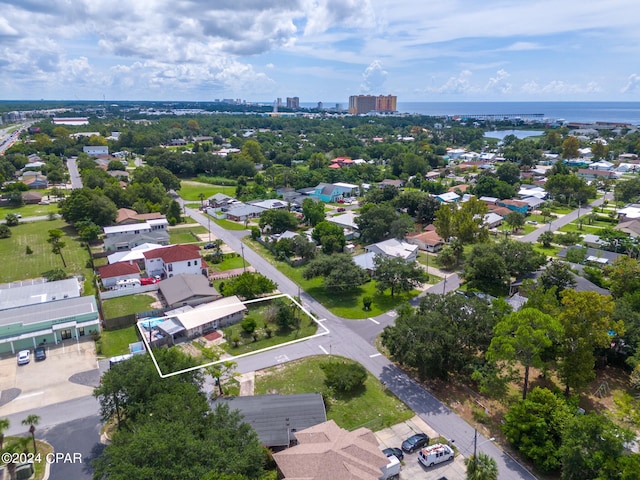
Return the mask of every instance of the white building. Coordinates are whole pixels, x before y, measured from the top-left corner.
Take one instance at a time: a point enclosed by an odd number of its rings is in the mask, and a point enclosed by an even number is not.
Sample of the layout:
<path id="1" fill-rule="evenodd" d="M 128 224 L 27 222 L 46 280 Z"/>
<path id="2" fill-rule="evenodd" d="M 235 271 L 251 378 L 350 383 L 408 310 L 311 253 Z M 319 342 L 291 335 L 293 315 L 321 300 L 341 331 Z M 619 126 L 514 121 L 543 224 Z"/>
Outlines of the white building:
<path id="1" fill-rule="evenodd" d="M 168 278 L 180 273 L 193 274 L 199 274 L 206 273 L 206 266 L 201 257 L 199 246 L 191 244 L 180 244 L 165 247 L 144 252 L 146 274 L 150 277 L 157 275 Z"/>
<path id="2" fill-rule="evenodd" d="M 83 152 L 90 156 L 98 156 L 109 155 L 109 147 L 107 146 L 84 146 L 83 148 Z"/>
<path id="3" fill-rule="evenodd" d="M 398 257 L 408 261 L 416 261 L 417 255 L 419 249 L 418 245 L 413 245 L 401 240 L 396 239 L 394 238 L 366 246 L 365 251 L 388 257 Z"/>

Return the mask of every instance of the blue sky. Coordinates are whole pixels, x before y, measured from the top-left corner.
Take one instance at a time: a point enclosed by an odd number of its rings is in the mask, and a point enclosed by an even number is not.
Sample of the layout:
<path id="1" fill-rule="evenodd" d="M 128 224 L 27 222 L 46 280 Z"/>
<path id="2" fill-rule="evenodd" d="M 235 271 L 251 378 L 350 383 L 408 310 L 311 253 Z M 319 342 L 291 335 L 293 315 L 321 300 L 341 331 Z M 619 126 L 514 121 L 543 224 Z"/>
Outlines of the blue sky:
<path id="1" fill-rule="evenodd" d="M 398 101 L 640 101 L 640 29 L 636 28 L 640 10 L 637 0 L 483 0 L 421 0 L 0 0 L 0 98 L 5 99 L 74 99 L 211 101 L 217 98 L 241 98 L 250 101 L 273 101 L 276 97 L 298 96 L 301 102 L 347 102 L 349 95 L 362 93 L 398 95 Z"/>

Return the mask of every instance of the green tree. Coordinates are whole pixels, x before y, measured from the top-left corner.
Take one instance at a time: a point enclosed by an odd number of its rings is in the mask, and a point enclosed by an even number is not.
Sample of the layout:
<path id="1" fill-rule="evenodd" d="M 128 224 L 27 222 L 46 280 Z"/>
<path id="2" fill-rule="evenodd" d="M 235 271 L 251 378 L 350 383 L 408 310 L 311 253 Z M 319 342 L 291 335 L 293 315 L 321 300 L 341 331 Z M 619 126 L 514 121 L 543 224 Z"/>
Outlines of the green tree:
<path id="1" fill-rule="evenodd" d="M 322 249 L 325 254 L 339 253 L 343 251 L 346 241 L 343 228 L 336 224 L 326 221 L 320 221 L 315 227 L 312 232 L 312 239 L 316 241 L 319 245 L 322 245 Z"/>
<path id="2" fill-rule="evenodd" d="M 9 419 L 5 418 L 0 418 L 0 450 L 2 450 L 4 445 L 4 436 L 5 438 L 4 432 L 9 429 L 10 425 Z"/>
<path id="3" fill-rule="evenodd" d="M 313 227 L 315 227 L 319 223 L 325 220 L 325 206 L 323 202 L 316 202 L 310 198 L 305 198 L 302 204 L 302 212 L 304 216 L 304 221 Z"/>
<path id="4" fill-rule="evenodd" d="M 37 448 L 35 436 L 36 426 L 39 424 L 40 418 L 37 414 L 29 414 L 26 418 L 21 421 L 22 425 L 29 425 L 29 432 L 32 438 L 33 446 L 34 453 L 37 453 Z"/>
<path id="5" fill-rule="evenodd" d="M 590 413 L 586 415 L 574 417 L 568 421 L 563 433 L 559 454 L 562 467 L 562 480 L 607 479 L 620 478 L 619 462 L 626 455 L 625 445 L 635 437 L 629 430 L 618 426 L 604 416 L 594 413 Z M 630 478 L 638 478 L 636 470 L 636 476 Z"/>
<path id="6" fill-rule="evenodd" d="M 620 256 L 613 261 L 611 266 L 606 269 L 610 280 L 610 289 L 613 296 L 617 298 L 621 298 L 626 294 L 633 294 L 640 291 L 640 265 L 638 261 L 627 256 Z"/>
<path id="7" fill-rule="evenodd" d="M 466 458 L 465 457 L 466 473 L 466 480 L 498 480 L 498 468 L 495 459 L 480 451 L 476 456 L 472 455 Z"/>
<path id="8" fill-rule="evenodd" d="M 541 233 L 539 237 L 539 241 L 545 248 L 549 248 L 554 240 L 554 234 L 550 231 L 546 231 Z"/>
<path id="9" fill-rule="evenodd" d="M 391 289 L 391 298 L 396 293 L 409 291 L 427 280 L 427 276 L 424 270 L 414 262 L 407 261 L 400 257 L 388 257 L 381 255 L 376 255 L 374 259 L 374 275 L 376 282 L 376 288 L 382 295 L 387 289 Z"/>
<path id="10" fill-rule="evenodd" d="M 320 367 L 325 375 L 325 384 L 330 388 L 339 392 L 353 392 L 364 388 L 367 377 L 367 372 L 365 368 L 358 363 L 352 362 L 337 362 L 329 361 L 321 364 Z"/>
<path id="11" fill-rule="evenodd" d="M 249 272 L 245 272 L 238 276 L 228 280 L 224 289 L 224 296 L 230 296 L 237 295 L 247 300 L 256 298 L 264 294 L 270 293 L 277 289 L 277 284 L 270 280 L 270 279 L 259 273 Z"/>
<path id="12" fill-rule="evenodd" d="M 99 238 L 103 231 L 101 227 L 90 221 L 79 221 L 74 225 L 81 239 L 86 242 L 94 242 Z"/>
<path id="13" fill-rule="evenodd" d="M 576 281 L 568 263 L 558 260 L 552 260 L 546 267 L 541 274 L 538 280 L 541 285 L 547 290 L 553 287 L 556 287 L 556 295 L 560 298 L 561 293 L 566 289 L 575 287 Z"/>
<path id="14" fill-rule="evenodd" d="M 496 174 L 498 179 L 511 185 L 514 185 L 520 181 L 520 167 L 516 163 L 510 162 L 502 162 L 496 170 Z"/>
<path id="15" fill-rule="evenodd" d="M 62 251 L 66 247 L 66 243 L 62 240 L 63 232 L 57 229 L 53 229 L 48 231 L 49 235 L 47 241 L 52 247 L 52 253 L 56 255 L 60 255 L 62 261 L 65 268 L 67 267 Z"/>
<path id="16" fill-rule="evenodd" d="M 7 238 L 11 237 L 12 233 L 11 229 L 5 224 L 0 224 L 0 238 Z"/>
<path id="17" fill-rule="evenodd" d="M 519 212 L 514 211 L 507 214 L 504 218 L 505 222 L 513 229 L 511 230 L 517 230 L 523 227 L 525 223 L 525 216 Z"/>
<path id="18" fill-rule="evenodd" d="M 263 212 L 260 216 L 259 225 L 263 231 L 266 226 L 270 226 L 271 230 L 271 233 L 277 234 L 289 230 L 294 231 L 297 229 L 298 223 L 297 219 L 294 214 L 285 210 L 274 209 Z"/>
<path id="19" fill-rule="evenodd" d="M 526 399 L 529 382 L 529 372 L 531 367 L 539 368 L 543 366 L 543 355 L 553 344 L 559 340 L 562 332 L 562 327 L 557 319 L 534 308 L 525 308 L 506 316 L 494 326 L 494 335 L 487 353 L 487 358 L 494 362 L 503 360 L 512 365 L 518 361 L 524 368 L 524 376 L 522 396 Z"/>
<path id="20" fill-rule="evenodd" d="M 504 259 L 507 270 L 510 276 L 518 277 L 535 271 L 546 263 L 546 257 L 542 254 L 535 251 L 532 243 L 512 240 L 503 240 L 493 245 L 492 248 L 498 255 Z"/>
<path id="21" fill-rule="evenodd" d="M 507 439 L 514 447 L 533 461 L 535 465 L 545 471 L 555 471 L 562 465 L 559 450 L 562 444 L 562 437 L 564 428 L 567 422 L 574 414 L 575 409 L 569 406 L 564 398 L 556 395 L 546 388 L 535 387 L 526 398 L 512 405 L 504 418 L 502 429 Z"/>
<path id="22" fill-rule="evenodd" d="M 317 257 L 311 261 L 303 272 L 303 277 L 307 279 L 315 278 L 320 276 L 324 278 L 323 284 L 325 289 L 339 291 L 346 291 L 363 284 L 367 279 L 366 273 L 354 263 L 351 256 L 344 254 L 336 254 L 332 255 L 322 255 Z"/>
<path id="23" fill-rule="evenodd" d="M 374 243 L 382 240 L 390 234 L 390 228 L 392 223 L 400 216 L 390 204 L 381 204 L 377 205 L 367 204 L 361 208 L 361 214 L 355 219 L 362 241 L 368 243 Z"/>
<path id="24" fill-rule="evenodd" d="M 569 136 L 562 142 L 562 158 L 566 159 L 579 158 L 579 142 L 577 138 L 573 136 Z"/>
<path id="25" fill-rule="evenodd" d="M 565 385 L 565 394 L 569 394 L 571 388 L 578 389 L 585 387 L 595 378 L 594 368 L 595 364 L 594 349 L 610 347 L 611 338 L 608 332 L 613 331 L 620 335 L 624 335 L 624 325 L 622 321 L 615 322 L 612 318 L 614 303 L 611 297 L 588 291 L 578 292 L 571 290 L 565 290 L 562 295 L 562 305 L 564 309 L 559 318 L 564 332 L 560 347 L 560 355 L 562 359 L 559 366 L 559 375 Z"/>
<path id="26" fill-rule="evenodd" d="M 18 217 L 16 214 L 10 213 L 5 216 L 5 224 L 10 227 L 17 226 L 20 222 Z"/>
<path id="27" fill-rule="evenodd" d="M 505 259 L 501 256 L 491 244 L 483 243 L 474 245 L 464 266 L 464 277 L 466 281 L 472 288 L 485 289 L 488 287 L 504 288 L 509 278 L 509 273 Z"/>
<path id="28" fill-rule="evenodd" d="M 400 311 L 394 325 L 386 326 L 382 334 L 382 343 L 389 351 L 394 360 L 408 367 L 415 368 L 420 378 L 436 378 L 447 379 L 450 374 L 461 372 L 476 359 L 479 352 L 485 352 L 489 345 L 493 334 L 494 315 L 489 305 L 478 299 L 467 299 L 459 295 L 452 294 L 442 295 L 429 294 L 422 298 L 420 305 L 417 309 L 405 308 Z"/>

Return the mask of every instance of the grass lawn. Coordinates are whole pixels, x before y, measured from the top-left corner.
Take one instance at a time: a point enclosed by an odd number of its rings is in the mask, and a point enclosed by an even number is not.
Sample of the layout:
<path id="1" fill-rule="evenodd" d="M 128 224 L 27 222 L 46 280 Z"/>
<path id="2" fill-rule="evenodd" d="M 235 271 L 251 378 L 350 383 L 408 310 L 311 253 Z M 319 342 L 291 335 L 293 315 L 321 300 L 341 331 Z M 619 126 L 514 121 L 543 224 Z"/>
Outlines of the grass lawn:
<path id="1" fill-rule="evenodd" d="M 20 207 L 12 207 L 8 206 L 0 207 L 0 218 L 4 219 L 8 213 L 21 214 L 23 217 L 42 216 L 46 216 L 52 213 L 58 213 L 59 210 L 57 204 L 44 205 L 34 204 L 27 205 L 24 205 Z"/>
<path id="2" fill-rule="evenodd" d="M 199 195 L 202 194 L 207 198 L 218 193 L 222 193 L 231 197 L 235 196 L 236 187 L 232 186 L 225 186 L 213 185 L 201 182 L 186 180 L 181 181 L 181 187 L 179 193 L 184 200 L 191 201 L 200 201 Z"/>
<path id="3" fill-rule="evenodd" d="M 63 268 L 69 275 L 78 274 L 83 274 L 85 278 L 85 294 L 93 294 L 94 290 L 91 286 L 92 270 L 86 267 L 89 257 L 88 251 L 82 246 L 81 242 L 73 228 L 60 219 L 21 223 L 15 227 L 11 227 L 12 236 L 5 239 L 0 239 L 0 264 L 4 265 L 0 271 L 0 282 L 8 282 L 41 277 L 43 272 L 57 268 Z M 55 256 L 51 251 L 51 245 L 47 243 L 48 231 L 56 228 L 63 232 L 62 240 L 67 245 L 61 250 L 67 265 L 65 269 L 59 254 Z M 31 247 L 32 254 L 26 255 L 26 246 Z"/>
<path id="4" fill-rule="evenodd" d="M 173 228 L 169 229 L 169 235 L 171 244 L 176 244 L 189 243 L 200 242 L 200 239 L 195 235 L 207 233 L 207 229 L 202 226 L 194 226 L 192 227 Z"/>
<path id="5" fill-rule="evenodd" d="M 294 268 L 283 262 L 277 262 L 263 246 L 245 237 L 244 241 L 276 267 L 309 294 L 336 315 L 350 319 L 362 319 L 376 316 L 393 309 L 417 295 L 419 291 L 415 290 L 390 297 L 390 289 L 382 295 L 376 290 L 374 281 L 370 281 L 363 285 L 344 292 L 327 291 L 323 286 L 323 280 L 320 276 L 309 280 L 304 279 L 302 275 L 304 267 Z M 364 311 L 362 300 L 366 295 L 374 298 L 370 310 Z"/>
<path id="6" fill-rule="evenodd" d="M 130 314 L 152 310 L 151 304 L 156 301 L 155 297 L 143 294 L 137 295 L 130 295 L 106 300 L 102 302 L 103 310 L 105 318 L 114 318 Z"/>
<path id="7" fill-rule="evenodd" d="M 582 235 L 589 234 L 598 234 L 602 229 L 600 228 L 586 225 L 586 222 L 583 226 L 582 230 L 579 229 L 579 225 L 575 223 L 570 223 L 557 230 L 563 232 L 574 232 L 578 233 Z"/>
<path id="8" fill-rule="evenodd" d="M 39 454 L 42 460 L 33 462 L 34 470 L 34 475 L 30 478 L 34 480 L 40 480 L 44 478 L 45 474 L 45 469 L 47 465 L 46 456 L 54 453 L 54 448 L 49 444 L 41 440 L 36 439 L 37 454 Z M 26 446 L 24 453 L 31 454 L 36 454 L 33 450 L 33 443 L 31 438 L 28 434 L 28 426 L 25 426 L 25 434 L 29 440 Z M 3 445 L 5 446 L 22 437 L 8 436 L 4 438 Z M 4 462 L 0 462 L 1 465 L 4 465 Z"/>
<path id="9" fill-rule="evenodd" d="M 217 219 L 213 218 L 213 221 L 217 224 L 223 228 L 227 230 L 234 230 L 238 231 L 246 229 L 244 225 L 244 224 L 231 221 L 224 219 Z"/>
<path id="10" fill-rule="evenodd" d="M 255 384 L 255 394 L 275 393 L 286 394 L 324 392 L 328 419 L 332 419 L 340 426 L 349 430 L 364 427 L 379 430 L 409 419 L 415 414 L 390 392 L 372 375 L 368 374 L 364 389 L 351 394 L 329 394 L 324 384 L 324 373 L 319 366 L 323 363 L 329 361 L 353 362 L 341 357 L 318 356 L 310 357 L 265 370 L 256 375 Z"/>
<path id="11" fill-rule="evenodd" d="M 223 271 L 235 269 L 243 267 L 243 260 L 241 256 L 237 256 L 225 255 L 224 259 L 221 263 L 217 264 L 211 264 L 211 269 L 215 271 Z M 245 261 L 246 267 L 251 265 Z"/>
<path id="12" fill-rule="evenodd" d="M 562 215 L 570 213 L 575 209 L 567 206 L 552 206 L 550 209 L 553 213 Z"/>
<path id="13" fill-rule="evenodd" d="M 558 252 L 565 247 L 561 247 L 552 245 L 548 248 L 546 248 L 539 243 L 534 243 L 533 246 L 534 250 L 545 255 L 549 257 L 556 257 Z"/>
<path id="14" fill-rule="evenodd" d="M 101 354 L 107 357 L 112 357 L 129 353 L 129 344 L 140 341 L 137 334 L 136 326 L 133 325 L 128 327 L 109 331 L 104 330 L 101 334 Z"/>
<path id="15" fill-rule="evenodd" d="M 239 323 L 223 329 L 227 342 L 221 345 L 223 349 L 233 356 L 255 351 L 275 345 L 281 344 L 302 338 L 310 336 L 315 334 L 317 330 L 317 324 L 309 318 L 306 314 L 302 313 L 301 328 L 284 331 L 279 330 L 276 324 L 270 326 L 272 333 L 268 339 L 263 330 L 264 321 L 253 315 L 256 319 L 259 327 L 256 331 L 258 334 L 258 340 L 254 341 L 252 336 L 243 331 Z M 231 340 L 236 334 L 240 337 L 240 342 L 237 348 Z"/>

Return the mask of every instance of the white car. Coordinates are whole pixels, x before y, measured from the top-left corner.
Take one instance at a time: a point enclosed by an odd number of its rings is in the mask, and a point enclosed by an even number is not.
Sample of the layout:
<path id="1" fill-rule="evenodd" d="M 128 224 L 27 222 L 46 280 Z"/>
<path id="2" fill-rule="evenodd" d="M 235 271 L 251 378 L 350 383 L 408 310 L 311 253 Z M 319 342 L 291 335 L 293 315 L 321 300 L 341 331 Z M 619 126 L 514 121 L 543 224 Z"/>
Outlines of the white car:
<path id="1" fill-rule="evenodd" d="M 23 350 L 19 352 L 17 356 L 17 361 L 18 365 L 22 365 L 27 364 L 30 362 L 30 351 L 28 350 Z"/>

